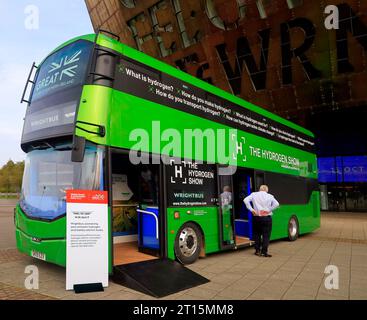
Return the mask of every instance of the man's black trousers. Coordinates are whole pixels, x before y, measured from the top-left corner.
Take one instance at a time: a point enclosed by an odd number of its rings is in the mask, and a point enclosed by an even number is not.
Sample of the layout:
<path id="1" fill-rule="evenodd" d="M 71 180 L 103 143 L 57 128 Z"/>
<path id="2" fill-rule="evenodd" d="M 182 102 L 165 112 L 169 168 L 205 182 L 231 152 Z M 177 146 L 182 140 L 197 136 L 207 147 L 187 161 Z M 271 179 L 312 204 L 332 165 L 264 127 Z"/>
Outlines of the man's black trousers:
<path id="1" fill-rule="evenodd" d="M 268 249 L 272 228 L 272 217 L 270 216 L 253 216 L 253 238 L 255 242 L 255 250 L 257 251 L 261 251 L 262 255 L 268 253 Z"/>

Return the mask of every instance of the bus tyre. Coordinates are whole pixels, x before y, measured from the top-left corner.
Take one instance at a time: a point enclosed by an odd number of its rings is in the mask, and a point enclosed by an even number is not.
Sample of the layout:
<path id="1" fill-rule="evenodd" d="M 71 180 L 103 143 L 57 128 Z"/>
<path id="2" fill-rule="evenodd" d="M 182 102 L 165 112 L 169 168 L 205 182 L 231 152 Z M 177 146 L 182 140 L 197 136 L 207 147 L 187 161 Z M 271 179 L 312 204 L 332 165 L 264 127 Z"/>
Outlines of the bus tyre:
<path id="1" fill-rule="evenodd" d="M 299 235 L 299 225 L 297 217 L 293 215 L 289 220 L 288 225 L 288 237 L 289 241 L 293 241 L 297 240 L 297 239 Z"/>
<path id="2" fill-rule="evenodd" d="M 193 223 L 188 222 L 181 226 L 176 236 L 174 249 L 176 257 L 181 264 L 191 264 L 195 262 L 199 257 L 202 244 L 202 237 L 201 232 L 198 227 L 198 226 Z"/>

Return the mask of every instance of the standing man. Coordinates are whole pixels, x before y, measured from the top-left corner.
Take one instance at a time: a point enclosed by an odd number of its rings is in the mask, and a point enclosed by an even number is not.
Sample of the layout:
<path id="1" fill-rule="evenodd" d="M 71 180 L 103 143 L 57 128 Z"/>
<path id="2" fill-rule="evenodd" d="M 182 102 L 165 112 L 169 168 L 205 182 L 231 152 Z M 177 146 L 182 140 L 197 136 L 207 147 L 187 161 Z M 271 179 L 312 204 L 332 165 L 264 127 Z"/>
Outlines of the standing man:
<path id="1" fill-rule="evenodd" d="M 255 242 L 255 255 L 267 257 L 272 257 L 268 252 L 268 248 L 272 227 L 272 211 L 279 207 L 279 203 L 274 197 L 274 196 L 268 193 L 268 186 L 264 185 L 261 185 L 258 192 L 254 192 L 244 199 L 244 202 L 248 210 L 252 211 L 253 217 L 253 234 Z"/>

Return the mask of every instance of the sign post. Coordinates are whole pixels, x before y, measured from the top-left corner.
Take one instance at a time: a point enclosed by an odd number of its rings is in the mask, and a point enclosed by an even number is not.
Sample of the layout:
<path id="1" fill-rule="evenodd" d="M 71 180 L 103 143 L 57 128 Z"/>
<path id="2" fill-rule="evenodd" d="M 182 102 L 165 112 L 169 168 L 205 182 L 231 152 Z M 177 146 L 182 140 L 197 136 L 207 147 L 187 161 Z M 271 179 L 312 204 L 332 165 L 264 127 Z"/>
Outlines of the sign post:
<path id="1" fill-rule="evenodd" d="M 103 287 L 108 287 L 108 196 L 106 191 L 78 190 L 67 190 L 66 196 L 67 198 L 67 233 L 66 256 L 66 290 L 75 290 L 75 292 L 102 291 Z"/>

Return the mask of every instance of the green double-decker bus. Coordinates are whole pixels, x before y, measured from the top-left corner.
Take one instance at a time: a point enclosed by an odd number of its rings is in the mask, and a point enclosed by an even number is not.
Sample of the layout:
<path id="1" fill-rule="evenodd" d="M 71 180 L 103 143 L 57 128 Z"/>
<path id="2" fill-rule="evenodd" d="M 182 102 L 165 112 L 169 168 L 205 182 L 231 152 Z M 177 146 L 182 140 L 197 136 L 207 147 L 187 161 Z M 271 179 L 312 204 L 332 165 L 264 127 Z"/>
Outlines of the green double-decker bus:
<path id="1" fill-rule="evenodd" d="M 280 203 L 280 207 L 274 211 L 272 239 L 287 238 L 294 241 L 301 234 L 311 232 L 320 226 L 319 198 L 314 136 L 308 130 L 121 43 L 118 38 L 103 31 L 92 35 L 81 36 L 64 43 L 43 60 L 37 68 L 33 66 L 25 90 L 29 94 L 29 99 L 21 98 L 28 103 L 20 147 L 27 153 L 21 198 L 15 212 L 16 236 L 18 250 L 36 258 L 66 266 L 66 190 L 106 190 L 109 196 L 109 265 L 112 273 L 112 266 L 158 258 L 178 259 L 183 264 L 192 263 L 202 255 L 252 245 L 252 215 L 245 207 L 242 199 L 265 183 Z"/>

